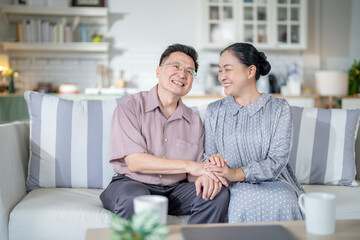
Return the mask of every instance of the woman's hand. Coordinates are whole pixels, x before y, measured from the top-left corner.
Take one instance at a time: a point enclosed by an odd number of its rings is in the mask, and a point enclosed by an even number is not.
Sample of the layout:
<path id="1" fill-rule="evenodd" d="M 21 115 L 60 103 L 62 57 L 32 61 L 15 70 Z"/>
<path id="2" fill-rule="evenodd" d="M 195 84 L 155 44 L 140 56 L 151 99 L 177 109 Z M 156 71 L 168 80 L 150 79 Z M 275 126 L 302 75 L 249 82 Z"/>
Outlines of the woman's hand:
<path id="1" fill-rule="evenodd" d="M 228 186 L 228 182 L 223 177 L 219 176 L 219 177 L 215 175 L 215 173 L 208 171 L 204 168 L 205 164 L 206 163 L 195 162 L 189 161 L 188 172 L 190 174 L 197 177 L 204 175 L 206 175 L 211 178 L 216 182 L 220 182 L 225 186 L 227 187 Z"/>
<path id="2" fill-rule="evenodd" d="M 230 182 L 245 181 L 245 175 L 242 169 L 241 168 L 233 169 L 230 168 L 226 165 L 220 167 L 211 163 L 207 162 L 204 166 L 204 169 L 215 174 L 216 176 L 220 178 L 220 177 L 224 178 L 228 181 Z"/>
<path id="3" fill-rule="evenodd" d="M 210 163 L 219 167 L 221 167 L 226 166 L 227 162 L 227 160 L 219 153 L 215 154 L 214 154 L 207 159 L 206 159 L 205 163 Z"/>

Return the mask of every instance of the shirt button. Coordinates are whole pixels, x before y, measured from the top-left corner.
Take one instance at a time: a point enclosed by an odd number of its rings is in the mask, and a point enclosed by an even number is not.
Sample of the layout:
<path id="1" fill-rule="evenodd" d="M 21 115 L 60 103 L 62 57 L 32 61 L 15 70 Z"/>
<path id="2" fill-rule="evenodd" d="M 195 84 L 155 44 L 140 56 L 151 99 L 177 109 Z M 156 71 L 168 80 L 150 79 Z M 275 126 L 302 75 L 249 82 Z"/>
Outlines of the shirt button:
<path id="1" fill-rule="evenodd" d="M 161 174 L 159 175 L 160 179 L 162 179 L 162 175 Z"/>
<path id="2" fill-rule="evenodd" d="M 166 138 L 163 140 L 166 142 L 169 140 Z"/>

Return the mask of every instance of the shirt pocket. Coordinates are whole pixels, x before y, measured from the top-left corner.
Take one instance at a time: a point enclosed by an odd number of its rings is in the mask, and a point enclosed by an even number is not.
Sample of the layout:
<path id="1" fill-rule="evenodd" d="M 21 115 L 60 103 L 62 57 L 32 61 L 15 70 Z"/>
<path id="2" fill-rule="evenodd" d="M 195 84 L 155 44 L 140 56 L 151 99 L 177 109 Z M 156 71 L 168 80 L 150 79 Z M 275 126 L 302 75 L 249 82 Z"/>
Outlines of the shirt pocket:
<path id="1" fill-rule="evenodd" d="M 176 141 L 175 148 L 176 155 L 175 158 L 179 159 L 196 161 L 199 154 L 199 145 L 185 141 L 181 139 L 177 139 Z"/>

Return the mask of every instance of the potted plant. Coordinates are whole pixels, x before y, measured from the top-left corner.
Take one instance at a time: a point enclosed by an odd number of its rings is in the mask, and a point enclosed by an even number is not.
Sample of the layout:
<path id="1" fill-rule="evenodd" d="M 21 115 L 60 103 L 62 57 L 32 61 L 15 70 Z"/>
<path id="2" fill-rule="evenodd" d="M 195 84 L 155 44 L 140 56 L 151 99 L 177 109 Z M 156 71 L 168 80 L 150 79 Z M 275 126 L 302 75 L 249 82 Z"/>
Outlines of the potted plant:
<path id="1" fill-rule="evenodd" d="M 348 70 L 349 78 L 349 95 L 355 95 L 360 92 L 360 61 L 358 61 L 354 60 L 354 62 L 350 69 Z"/>
<path id="2" fill-rule="evenodd" d="M 110 223 L 113 232 L 111 235 L 111 240 L 163 240 L 167 237 L 168 231 L 167 225 L 159 224 L 160 215 L 155 211 L 146 211 L 141 213 L 133 215 L 129 221 L 116 215 L 112 213 L 112 219 Z"/>

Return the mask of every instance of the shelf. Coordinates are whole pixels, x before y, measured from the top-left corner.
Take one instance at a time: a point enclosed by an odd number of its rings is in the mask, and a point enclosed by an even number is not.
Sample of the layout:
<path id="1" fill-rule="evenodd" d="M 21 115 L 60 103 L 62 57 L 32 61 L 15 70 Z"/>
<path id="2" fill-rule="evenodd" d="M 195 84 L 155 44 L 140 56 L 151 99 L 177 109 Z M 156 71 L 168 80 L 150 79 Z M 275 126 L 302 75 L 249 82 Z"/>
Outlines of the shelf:
<path id="1" fill-rule="evenodd" d="M 84 43 L 82 42 L 60 43 L 29 43 L 9 42 L 1 42 L 1 43 L 6 51 L 32 51 L 32 52 L 36 51 L 59 52 L 57 51 L 65 52 L 63 51 L 70 52 L 78 52 L 99 53 L 104 53 L 108 52 L 109 48 L 109 43 L 105 42 L 97 43 L 88 42 Z"/>
<path id="2" fill-rule="evenodd" d="M 65 7 L 60 8 L 48 7 L 21 6 L 17 5 L 1 5 L 0 8 L 2 13 L 6 15 L 33 15 L 40 16 L 38 15 L 47 16 L 70 16 L 91 17 L 108 17 L 108 8 L 102 7 Z"/>
<path id="3" fill-rule="evenodd" d="M 63 7 L 59 8 L 49 7 L 23 6 L 15 5 L 0 5 L 0 11 L 2 14 L 5 23 L 8 28 L 10 22 L 19 22 L 23 21 L 24 17 L 30 16 L 39 17 L 43 17 L 53 19 L 61 17 L 72 18 L 77 17 L 83 19 L 102 19 L 107 30 L 108 26 L 108 20 L 107 22 L 108 14 L 108 8 L 102 7 Z"/>

